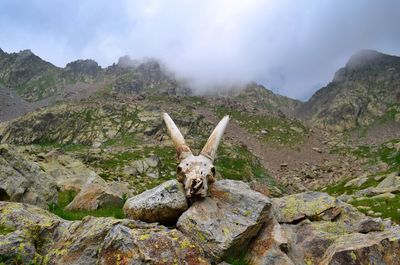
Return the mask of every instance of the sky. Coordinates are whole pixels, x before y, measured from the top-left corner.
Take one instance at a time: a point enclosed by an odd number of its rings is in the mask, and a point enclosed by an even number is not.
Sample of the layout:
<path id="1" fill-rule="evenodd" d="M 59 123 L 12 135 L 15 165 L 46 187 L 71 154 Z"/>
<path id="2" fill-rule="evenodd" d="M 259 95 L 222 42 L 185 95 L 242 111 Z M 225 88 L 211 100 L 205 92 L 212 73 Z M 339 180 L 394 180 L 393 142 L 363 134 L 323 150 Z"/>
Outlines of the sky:
<path id="1" fill-rule="evenodd" d="M 94 59 L 103 67 L 110 65 L 126 54 L 135 59 L 149 57 L 159 59 L 178 76 L 191 80 L 200 91 L 211 87 L 240 84 L 253 80 L 280 94 L 303 100 L 308 99 L 315 91 L 328 83 L 337 69 L 345 65 L 350 56 L 361 49 L 373 49 L 389 54 L 400 55 L 400 0 L 394 0 L 260 0 L 116 0 L 110 1 L 93 0 L 0 0 L 0 48 L 7 52 L 17 52 L 28 48 L 43 59 L 61 67 L 76 59 Z"/>

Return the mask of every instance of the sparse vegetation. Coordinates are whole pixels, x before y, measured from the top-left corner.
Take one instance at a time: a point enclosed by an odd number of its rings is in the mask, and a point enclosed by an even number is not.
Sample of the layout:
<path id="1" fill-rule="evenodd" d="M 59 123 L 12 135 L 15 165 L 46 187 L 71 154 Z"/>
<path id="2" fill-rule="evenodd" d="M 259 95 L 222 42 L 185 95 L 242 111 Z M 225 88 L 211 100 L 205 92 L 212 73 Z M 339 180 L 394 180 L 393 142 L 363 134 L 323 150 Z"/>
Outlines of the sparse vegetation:
<path id="1" fill-rule="evenodd" d="M 222 117 L 223 115 L 228 114 L 238 121 L 240 125 L 246 129 L 264 143 L 275 145 L 286 145 L 291 146 L 300 143 L 308 132 L 308 130 L 301 122 L 287 118 L 281 118 L 273 116 L 262 116 L 259 114 L 252 114 L 248 112 L 243 112 L 222 106 L 218 106 L 214 109 L 218 115 Z"/>
<path id="2" fill-rule="evenodd" d="M 107 207 L 101 208 L 95 211 L 69 211 L 64 209 L 73 199 L 76 195 L 76 193 L 72 191 L 67 191 L 65 192 L 59 192 L 58 197 L 58 203 L 49 205 L 49 211 L 59 216 L 64 219 L 69 220 L 80 220 L 86 216 L 91 215 L 89 216 L 102 217 L 114 217 L 118 219 L 124 218 L 124 214 L 122 208 L 123 207 Z"/>

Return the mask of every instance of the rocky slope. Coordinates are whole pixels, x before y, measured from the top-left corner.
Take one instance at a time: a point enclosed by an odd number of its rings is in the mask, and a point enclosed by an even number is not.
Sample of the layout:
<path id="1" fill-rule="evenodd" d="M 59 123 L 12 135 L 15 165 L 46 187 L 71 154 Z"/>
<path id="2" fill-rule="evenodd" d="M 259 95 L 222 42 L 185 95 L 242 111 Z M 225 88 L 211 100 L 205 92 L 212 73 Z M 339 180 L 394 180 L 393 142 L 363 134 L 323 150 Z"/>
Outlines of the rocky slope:
<path id="1" fill-rule="evenodd" d="M 312 123 L 326 129 L 338 131 L 354 128 L 361 125 L 369 125 L 378 120 L 400 122 L 400 57 L 383 54 L 372 50 L 363 50 L 351 57 L 346 66 L 337 71 L 332 81 L 325 87 L 319 90 L 303 105 L 299 109 L 299 114 L 306 119 L 310 119 Z"/>
<path id="2" fill-rule="evenodd" d="M 224 261 L 240 264 L 367 264 L 371 259 L 380 264 L 398 264 L 400 260 L 399 252 L 400 230 L 388 220 L 367 217 L 351 206 L 326 194 L 315 192 L 298 194 L 271 200 L 260 193 L 251 190 L 249 186 L 242 182 L 226 180 L 211 185 L 210 197 L 194 203 L 188 210 L 177 208 L 175 217 L 176 227 L 167 227 L 154 223 L 145 223 L 140 220 L 149 218 L 149 212 L 144 209 L 158 205 L 153 216 L 153 221 L 163 221 L 165 211 L 171 211 L 170 206 L 186 201 L 183 188 L 170 188 L 179 184 L 166 183 L 152 191 L 152 201 L 148 203 L 144 200 L 146 194 L 133 197 L 125 208 L 128 212 L 133 202 L 139 213 L 129 219 L 85 217 L 82 221 L 66 221 L 44 210 L 31 205 L 12 202 L 0 202 L 0 262 L 8 264 L 158 264 L 215 264 Z"/>
<path id="3" fill-rule="evenodd" d="M 213 95 L 194 96 L 184 82 L 178 80 L 156 60 L 135 61 L 123 56 L 116 64 L 104 69 L 91 60 L 79 60 L 59 69 L 27 51 L 11 54 L 0 51 L 0 77 L 4 105 L 0 105 L 0 114 L 9 120 L 0 124 L 0 201 L 0 263 L 67 264 L 186 264 L 206 264 L 224 261 L 236 264 L 361 264 L 374 258 L 380 264 L 399 264 L 399 228 L 391 222 L 400 222 L 398 199 L 400 162 L 399 135 L 396 131 L 385 133 L 378 130 L 384 125 L 395 130 L 397 124 L 398 58 L 367 51 L 352 58 L 344 69 L 338 71 L 333 82 L 304 104 L 276 94 L 254 83 Z M 175 153 L 160 115 L 164 111 L 172 116 L 194 152 L 199 152 L 220 117 L 229 113 L 231 120 L 215 162 L 218 182 L 210 188 L 210 196 L 203 201 L 187 202 L 180 185 L 175 179 L 176 162 Z M 355 127 L 361 130 L 333 134 L 326 129 L 347 129 Z M 356 119 L 348 109 L 350 105 L 360 107 Z M 299 107 L 307 122 L 295 117 Z M 366 138 L 359 137 L 367 125 L 370 132 Z M 326 194 L 309 190 L 325 191 L 339 200 Z M 131 219 L 162 224 L 142 223 Z M 366 101 L 360 95 L 367 92 Z"/>

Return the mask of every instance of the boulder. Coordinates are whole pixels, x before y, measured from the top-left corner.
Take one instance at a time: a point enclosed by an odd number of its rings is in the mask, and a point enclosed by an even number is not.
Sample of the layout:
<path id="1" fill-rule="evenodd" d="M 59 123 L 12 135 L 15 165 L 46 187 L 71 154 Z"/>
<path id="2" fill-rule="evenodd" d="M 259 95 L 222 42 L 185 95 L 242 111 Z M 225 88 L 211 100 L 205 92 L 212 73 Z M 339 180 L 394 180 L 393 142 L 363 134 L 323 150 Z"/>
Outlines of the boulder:
<path id="1" fill-rule="evenodd" d="M 17 148 L 4 144 L 0 146 L 0 200 L 5 201 L 9 201 L 24 202 L 37 205 L 43 208 L 47 208 L 48 204 L 56 202 L 58 193 L 56 184 L 52 177 L 47 174 L 41 169 L 37 163 L 31 161 L 22 153 Z"/>
<path id="2" fill-rule="evenodd" d="M 274 214 L 277 219 L 278 223 L 291 223 L 307 218 L 321 218 L 325 211 L 336 207 L 337 203 L 335 198 L 328 195 L 324 193 L 318 192 L 306 192 L 273 199 L 273 208 Z"/>
<path id="3" fill-rule="evenodd" d="M 0 202 L 0 211 L 1 215 L 0 224 L 0 255 L 4 264 L 75 264 L 158 264 L 201 265 L 210 264 L 205 257 L 202 249 L 179 231 L 154 224 L 148 224 L 138 221 L 123 219 L 87 217 L 80 221 L 66 221 L 44 210 L 31 205 L 11 202 Z"/>
<path id="4" fill-rule="evenodd" d="M 383 222 L 380 218 L 373 218 L 365 216 L 354 207 L 339 200 L 336 200 L 327 194 L 318 192 L 309 192 L 305 193 L 297 194 L 287 196 L 277 199 L 273 199 L 273 204 L 274 214 L 279 223 L 272 221 L 267 223 L 252 244 L 248 255 L 250 264 L 289 264 L 288 259 L 295 264 L 365 264 L 363 263 L 333 263 L 325 262 L 331 248 L 346 238 L 363 238 L 362 235 L 382 235 L 392 228 L 390 223 Z M 282 237 L 277 235 L 284 235 L 285 243 L 282 249 Z M 370 258 L 375 259 L 375 253 L 371 253 Z M 279 233 L 272 233 L 278 229 Z M 380 264 L 393 264 L 391 263 L 377 263 Z M 383 242 L 379 248 L 384 246 Z M 396 246 L 400 249 L 400 245 Z"/>
<path id="5" fill-rule="evenodd" d="M 89 179 L 102 179 L 94 171 L 90 169 L 84 164 L 80 161 L 73 158 L 67 155 L 61 153 L 57 151 L 52 151 L 44 155 L 43 159 L 39 159 L 38 163 L 43 170 L 48 174 L 53 177 L 57 184 L 59 190 L 63 191 L 67 191 L 72 190 L 78 193 L 85 185 Z"/>
<path id="6" fill-rule="evenodd" d="M 273 216 L 264 225 L 257 236 L 252 242 L 249 247 L 246 257 L 246 261 L 251 265 L 294 265 L 293 261 L 285 254 L 288 250 L 288 240 L 284 231 L 281 226 Z"/>
<path id="7" fill-rule="evenodd" d="M 397 187 L 399 190 L 400 188 L 400 176 L 395 172 L 394 172 L 385 177 L 376 187 L 377 188 L 392 188 Z"/>
<path id="8" fill-rule="evenodd" d="M 66 206 L 66 210 L 74 211 L 81 210 L 92 211 L 96 210 L 100 208 L 109 207 L 122 207 L 125 197 L 130 196 L 132 192 L 129 190 L 128 183 L 122 182 L 107 182 L 102 179 L 95 178 L 89 178 L 86 184 L 70 203 Z"/>
<path id="9" fill-rule="evenodd" d="M 400 243 L 400 227 L 396 226 L 389 229 L 383 232 L 364 234 L 358 234 L 356 233 L 343 236 L 328 248 L 325 254 L 321 260 L 320 264 L 346 264 L 350 265 L 363 264 L 384 264 L 389 265 L 396 264 L 400 264 L 400 251 L 399 247 Z"/>
<path id="10" fill-rule="evenodd" d="M 368 181 L 368 177 L 366 176 L 361 176 L 359 177 L 358 177 L 347 182 L 344 187 L 361 187 L 364 183 Z"/>
<path id="11" fill-rule="evenodd" d="M 161 161 L 159 157 L 157 156 L 152 156 L 139 160 L 135 160 L 133 161 L 129 164 L 124 166 L 123 170 L 124 174 L 136 176 L 136 175 L 147 176 L 153 178 L 159 178 L 160 174 Z"/>
<path id="12" fill-rule="evenodd" d="M 127 200 L 123 208 L 127 218 L 149 222 L 155 222 L 175 224 L 182 213 L 188 209 L 188 204 L 185 196 L 185 192 L 182 184 L 176 180 L 170 180 L 154 188 L 144 192 Z"/>
<path id="13" fill-rule="evenodd" d="M 200 245 L 211 260 L 215 262 L 221 261 L 225 258 L 237 255 L 243 251 L 249 242 L 258 232 L 270 214 L 270 209 L 271 203 L 270 199 L 260 193 L 251 190 L 248 184 L 239 181 L 227 180 L 222 180 L 214 183 L 209 187 L 210 196 L 202 200 L 195 201 L 189 209 L 181 215 L 177 223 L 177 228 Z"/>

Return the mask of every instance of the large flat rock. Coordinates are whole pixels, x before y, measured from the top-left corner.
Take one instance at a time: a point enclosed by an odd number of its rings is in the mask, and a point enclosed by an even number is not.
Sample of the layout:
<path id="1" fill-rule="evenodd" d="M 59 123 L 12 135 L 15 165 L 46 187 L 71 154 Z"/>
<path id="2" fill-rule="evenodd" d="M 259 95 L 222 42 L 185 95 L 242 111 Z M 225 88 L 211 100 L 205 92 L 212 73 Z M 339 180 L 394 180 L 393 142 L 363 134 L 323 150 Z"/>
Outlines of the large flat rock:
<path id="1" fill-rule="evenodd" d="M 17 148 L 4 144 L 0 145 L 0 201 L 10 201 L 23 202 L 37 205 L 43 208 L 47 208 L 48 204 L 57 202 L 57 187 L 53 177 L 44 172 L 37 163 L 30 161 L 24 153 L 19 152 Z"/>
<path id="2" fill-rule="evenodd" d="M 127 200 L 124 206 L 124 212 L 127 218 L 148 222 L 171 223 L 175 224 L 182 213 L 188 209 L 188 205 L 183 186 L 176 180 L 170 180 L 152 189 L 146 191 Z"/>
<path id="3" fill-rule="evenodd" d="M 177 228 L 201 246 L 209 257 L 214 261 L 218 262 L 228 257 L 237 255 L 243 251 L 249 242 L 258 232 L 266 220 L 270 212 L 271 200 L 260 193 L 254 191 L 245 183 L 239 181 L 225 180 L 216 182 L 210 186 L 210 196 L 202 200 L 196 201 L 187 211 L 182 214 L 177 223 Z"/>

